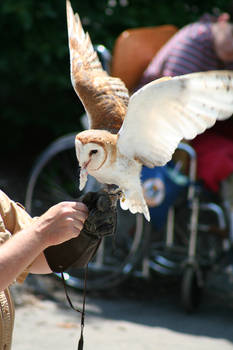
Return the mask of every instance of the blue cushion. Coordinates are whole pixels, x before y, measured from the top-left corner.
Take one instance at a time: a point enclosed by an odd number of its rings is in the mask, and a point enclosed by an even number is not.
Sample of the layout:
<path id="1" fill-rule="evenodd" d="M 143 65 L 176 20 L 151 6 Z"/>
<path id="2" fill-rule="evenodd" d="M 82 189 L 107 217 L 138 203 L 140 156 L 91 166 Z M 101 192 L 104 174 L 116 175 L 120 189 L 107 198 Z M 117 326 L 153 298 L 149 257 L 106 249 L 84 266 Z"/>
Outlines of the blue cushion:
<path id="1" fill-rule="evenodd" d="M 151 222 L 153 226 L 157 229 L 161 229 L 166 222 L 168 210 L 175 202 L 181 192 L 187 187 L 189 182 L 187 177 L 183 175 L 174 167 L 172 162 L 162 167 L 156 167 L 152 169 L 143 166 L 141 179 L 145 198 L 148 205 L 151 217 Z"/>

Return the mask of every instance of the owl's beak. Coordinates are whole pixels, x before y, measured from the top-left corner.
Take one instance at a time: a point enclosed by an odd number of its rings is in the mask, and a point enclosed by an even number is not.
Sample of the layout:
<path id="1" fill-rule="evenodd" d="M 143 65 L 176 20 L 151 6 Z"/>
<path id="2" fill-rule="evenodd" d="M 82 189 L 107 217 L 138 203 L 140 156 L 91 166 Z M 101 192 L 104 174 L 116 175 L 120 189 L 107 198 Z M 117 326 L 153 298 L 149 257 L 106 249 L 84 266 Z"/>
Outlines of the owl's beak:
<path id="1" fill-rule="evenodd" d="M 85 186 L 87 181 L 87 177 L 88 173 L 87 168 L 91 160 L 91 159 L 86 162 L 85 162 L 81 165 L 80 174 L 80 183 L 79 188 L 81 192 Z"/>
<path id="2" fill-rule="evenodd" d="M 80 179 L 79 190 L 82 191 L 85 186 L 87 181 L 87 177 L 88 173 L 85 167 L 81 167 L 80 172 Z"/>
<path id="3" fill-rule="evenodd" d="M 88 161 L 83 163 L 82 166 L 82 168 L 86 170 L 87 172 L 87 168 L 91 160 L 90 158 Z"/>

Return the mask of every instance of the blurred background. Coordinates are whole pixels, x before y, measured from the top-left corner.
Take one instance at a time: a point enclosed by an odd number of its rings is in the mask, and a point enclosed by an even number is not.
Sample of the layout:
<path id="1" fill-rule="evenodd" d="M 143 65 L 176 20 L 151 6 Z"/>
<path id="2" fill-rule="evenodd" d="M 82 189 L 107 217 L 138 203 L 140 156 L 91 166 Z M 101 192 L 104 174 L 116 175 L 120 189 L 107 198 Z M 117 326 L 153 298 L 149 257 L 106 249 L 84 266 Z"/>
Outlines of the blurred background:
<path id="1" fill-rule="evenodd" d="M 0 26 L 2 41 L 2 48 L 0 58 L 0 67 L 1 79 L 0 94 L 1 108 L 0 187 L 13 199 L 24 203 L 26 188 L 30 171 L 38 155 L 53 141 L 59 137 L 68 133 L 73 133 L 81 129 L 80 118 L 84 110 L 71 85 L 66 18 L 65 0 L 5 0 L 0 2 Z M 179 288 L 176 281 L 167 285 L 166 279 L 161 282 L 156 274 L 155 287 L 131 281 L 132 285 L 126 283 L 120 290 L 116 289 L 109 292 L 109 300 L 105 297 L 100 303 L 100 317 L 105 317 L 107 320 L 117 318 L 148 326 L 152 335 L 145 333 L 140 342 L 147 344 L 147 349 L 153 349 L 161 334 L 161 327 L 184 333 L 184 337 L 178 340 L 180 350 L 183 343 L 184 349 L 191 348 L 232 349 L 232 297 L 226 301 L 226 296 L 221 294 L 220 300 L 207 297 L 199 316 L 194 316 L 191 323 L 181 312 L 177 303 Z M 103 44 L 112 52 L 115 40 L 122 31 L 130 28 L 171 24 L 181 28 L 185 25 L 195 21 L 206 12 L 217 15 L 227 10 L 229 0 L 166 0 L 162 1 L 148 0 L 71 0 L 74 11 L 79 13 L 84 29 L 90 33 L 93 44 Z M 31 345 L 31 340 L 22 341 L 22 332 L 32 337 L 38 336 L 38 348 L 42 348 L 39 340 L 45 339 L 46 343 L 51 337 L 42 336 L 38 329 L 39 322 L 44 316 L 44 308 L 40 316 L 31 318 L 31 308 L 25 316 L 25 310 L 17 310 L 16 341 L 19 350 L 26 349 L 25 342 Z M 57 284 L 51 285 L 50 281 L 39 277 L 39 283 L 31 289 L 44 297 L 64 300 L 64 293 L 61 288 L 61 296 L 55 295 L 55 288 L 58 292 Z M 127 323 L 114 328 L 120 333 L 125 332 L 124 346 L 119 347 L 119 334 L 114 337 L 117 348 L 125 349 L 129 336 Z M 133 344 L 135 349 L 145 348 L 134 335 L 143 331 L 132 328 L 131 345 L 132 339 L 136 339 Z M 174 337 L 168 337 L 166 333 L 163 338 L 170 342 L 169 350 L 174 347 Z M 102 341 L 98 342 L 93 335 L 95 346 L 103 348 Z M 50 332 L 52 321 L 47 321 L 50 327 L 40 327 Z M 28 332 L 29 323 L 35 329 L 35 333 Z M 98 337 L 104 333 L 93 327 Z M 65 317 L 62 328 L 66 328 L 67 319 Z M 157 338 L 154 332 L 155 325 L 158 329 Z M 139 300 L 142 309 L 138 308 L 138 304 L 134 302 Z M 126 296 L 126 301 L 118 297 L 122 295 Z M 210 343 L 203 343 L 204 336 Z M 112 335 L 112 329 L 104 334 Z M 109 345 L 113 346 L 113 340 L 109 339 Z M 156 302 L 151 309 L 151 300 Z M 52 308 L 51 316 L 54 320 L 54 312 Z M 225 281 L 220 280 L 219 285 L 223 285 Z M 193 336 L 198 336 L 196 344 Z M 69 337 L 72 345 L 74 338 Z M 192 338 L 188 338 L 186 334 L 191 334 Z M 116 299 L 123 305 L 116 304 Z M 150 335 L 152 341 L 147 342 Z M 50 306 L 46 310 L 48 315 Z M 17 292 L 15 297 L 17 305 Z M 69 327 L 63 332 L 68 332 Z M 182 211 L 182 216 L 186 218 Z M 163 298 L 161 303 L 161 293 Z"/>
<path id="2" fill-rule="evenodd" d="M 80 129 L 80 116 L 83 112 L 83 107 L 74 92 L 70 81 L 65 4 L 65 0 L 56 1 L 48 0 L 5 0 L 0 3 L 0 25 L 2 41 L 2 48 L 0 58 L 0 64 L 1 84 L 0 89 L 1 111 L 1 159 L 7 163 L 16 164 L 19 173 L 21 168 L 29 171 L 36 156 L 54 139 L 66 133 L 73 132 Z M 79 13 L 85 30 L 89 32 L 94 44 L 104 44 L 111 52 L 115 40 L 122 31 L 128 28 L 166 24 L 174 24 L 179 28 L 199 18 L 199 16 L 206 12 L 217 14 L 226 10 L 228 0 L 185 1 L 181 0 L 172 1 L 136 0 L 89 0 L 83 1 L 73 0 L 72 7 Z"/>

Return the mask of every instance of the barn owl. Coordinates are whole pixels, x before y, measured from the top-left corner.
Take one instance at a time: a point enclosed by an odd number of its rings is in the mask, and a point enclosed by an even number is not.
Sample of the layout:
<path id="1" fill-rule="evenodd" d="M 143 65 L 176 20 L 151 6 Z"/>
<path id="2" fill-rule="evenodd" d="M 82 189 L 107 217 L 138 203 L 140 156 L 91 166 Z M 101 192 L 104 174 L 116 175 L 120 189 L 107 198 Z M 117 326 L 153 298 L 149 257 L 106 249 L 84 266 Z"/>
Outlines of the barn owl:
<path id="1" fill-rule="evenodd" d="M 80 190 L 84 189 L 89 174 L 96 178 L 102 184 L 113 184 L 117 186 L 122 194 L 120 200 L 121 209 L 128 209 L 133 213 L 143 213 L 146 219 L 150 220 L 149 210 L 143 195 L 140 177 L 142 166 L 152 167 L 165 165 L 171 158 L 179 143 L 183 139 L 192 139 L 197 135 L 214 125 L 217 119 L 223 120 L 231 116 L 233 112 L 233 71 L 212 71 L 201 73 L 194 73 L 172 78 L 167 77 L 156 80 L 146 85 L 130 96 L 126 87 L 119 78 L 111 77 L 103 69 L 96 53 L 93 48 L 89 35 L 84 32 L 78 14 L 74 14 L 69 0 L 67 0 L 67 11 L 68 37 L 70 57 L 71 82 L 88 115 L 90 128 L 77 134 L 75 141 L 75 148 L 80 167 Z"/>

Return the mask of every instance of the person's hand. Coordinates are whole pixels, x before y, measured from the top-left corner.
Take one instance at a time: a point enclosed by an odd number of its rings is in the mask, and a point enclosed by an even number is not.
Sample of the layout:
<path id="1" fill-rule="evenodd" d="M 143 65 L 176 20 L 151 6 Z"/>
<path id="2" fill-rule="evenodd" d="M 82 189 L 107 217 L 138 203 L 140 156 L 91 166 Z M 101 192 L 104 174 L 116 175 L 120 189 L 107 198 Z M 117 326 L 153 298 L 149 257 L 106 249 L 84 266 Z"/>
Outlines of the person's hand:
<path id="1" fill-rule="evenodd" d="M 61 272 L 72 266 L 79 268 L 85 267 L 96 252 L 100 244 L 103 237 L 107 235 L 114 234 L 115 231 L 117 218 L 116 209 L 117 196 L 108 194 L 107 192 L 101 190 L 97 192 L 89 192 L 79 199 L 88 207 L 89 212 L 88 217 L 85 222 L 79 236 L 73 239 L 58 245 L 48 247 L 44 252 L 47 262 L 51 270 L 55 272 Z"/>
<path id="2" fill-rule="evenodd" d="M 86 205 L 80 202 L 62 202 L 52 207 L 45 213 L 34 222 L 34 228 L 40 238 L 44 243 L 45 248 L 51 245 L 56 245 L 64 242 L 78 236 L 88 215 L 88 209 Z"/>

